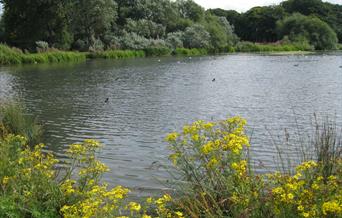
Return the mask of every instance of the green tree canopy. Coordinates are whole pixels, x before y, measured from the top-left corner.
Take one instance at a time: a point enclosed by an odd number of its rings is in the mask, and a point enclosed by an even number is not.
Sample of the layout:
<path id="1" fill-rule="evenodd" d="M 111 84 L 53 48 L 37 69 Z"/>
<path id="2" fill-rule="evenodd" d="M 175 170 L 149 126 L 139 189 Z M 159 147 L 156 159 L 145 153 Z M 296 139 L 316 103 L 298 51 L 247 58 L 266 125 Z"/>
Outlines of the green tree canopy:
<path id="1" fill-rule="evenodd" d="M 56 0 L 52 1 L 40 0 L 32 0 L 28 1 L 16 0 L 2 0 L 4 11 L 3 20 L 4 18 L 5 37 L 6 43 L 23 48 L 32 49 L 35 47 L 35 42 L 40 40 L 48 42 L 49 44 L 58 48 L 68 48 L 71 42 L 71 35 L 68 29 L 67 9 L 69 4 L 68 0 Z"/>
<path id="2" fill-rule="evenodd" d="M 290 40 L 296 41 L 303 38 L 308 40 L 310 44 L 314 46 L 317 50 L 333 49 L 336 47 L 338 40 L 336 34 L 333 30 L 328 24 L 316 17 L 309 16 L 305 16 L 298 13 L 296 13 L 288 17 L 283 20 L 278 22 L 278 32 L 281 37 L 288 36 Z"/>

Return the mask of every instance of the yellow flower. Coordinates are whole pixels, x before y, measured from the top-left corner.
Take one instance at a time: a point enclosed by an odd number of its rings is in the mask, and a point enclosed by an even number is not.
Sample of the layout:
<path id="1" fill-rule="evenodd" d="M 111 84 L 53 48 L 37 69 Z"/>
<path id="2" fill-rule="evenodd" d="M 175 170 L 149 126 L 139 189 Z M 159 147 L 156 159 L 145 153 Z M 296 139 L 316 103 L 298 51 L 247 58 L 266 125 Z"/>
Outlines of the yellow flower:
<path id="1" fill-rule="evenodd" d="M 303 211 L 302 216 L 306 218 L 310 217 L 310 213 L 306 212 L 304 212 Z"/>
<path id="2" fill-rule="evenodd" d="M 342 207 L 341 203 L 340 203 L 337 201 L 328 201 L 330 202 L 325 202 L 322 207 L 323 213 L 325 215 L 327 215 L 331 213 L 332 214 L 341 215 L 342 213 Z"/>
<path id="3" fill-rule="evenodd" d="M 209 168 L 213 168 L 218 164 L 218 160 L 214 157 L 208 162 L 207 167 Z"/>
<path id="4" fill-rule="evenodd" d="M 313 184 L 312 185 L 312 189 L 317 190 L 319 190 L 319 185 L 315 183 Z"/>
<path id="5" fill-rule="evenodd" d="M 146 201 L 148 204 L 152 204 L 153 202 L 153 198 L 150 197 L 146 199 Z"/>
<path id="6" fill-rule="evenodd" d="M 130 202 L 128 205 L 129 209 L 132 211 L 134 211 L 139 212 L 141 209 L 141 205 L 135 202 Z"/>
<path id="7" fill-rule="evenodd" d="M 302 212 L 303 210 L 304 212 L 304 207 L 301 205 L 297 207 L 298 211 Z"/>
<path id="8" fill-rule="evenodd" d="M 203 154 L 207 155 L 213 151 L 214 149 L 214 143 L 211 141 L 209 142 L 203 146 L 201 150 Z"/>
<path id="9" fill-rule="evenodd" d="M 179 217 L 177 218 L 183 218 L 184 216 L 182 212 L 178 211 L 174 213 Z"/>
<path id="10" fill-rule="evenodd" d="M 145 214 L 141 217 L 144 218 L 153 218 L 150 216 Z"/>
<path id="11" fill-rule="evenodd" d="M 5 176 L 2 181 L 3 186 L 4 185 L 7 185 L 9 180 L 9 177 Z"/>
<path id="12" fill-rule="evenodd" d="M 179 135 L 178 133 L 174 132 L 175 133 L 171 133 L 168 135 L 167 136 L 165 139 L 167 142 L 175 142 Z"/>
<path id="13" fill-rule="evenodd" d="M 181 153 L 177 152 L 172 154 L 169 156 L 169 158 L 172 162 L 175 166 L 176 165 L 178 160 L 181 155 Z"/>
<path id="14" fill-rule="evenodd" d="M 214 123 L 209 123 L 211 122 L 204 124 L 204 126 L 203 126 L 205 130 L 210 130 L 214 127 Z"/>
<path id="15" fill-rule="evenodd" d="M 195 142 L 198 142 L 200 140 L 200 136 L 197 134 L 193 135 L 192 135 L 191 139 Z"/>

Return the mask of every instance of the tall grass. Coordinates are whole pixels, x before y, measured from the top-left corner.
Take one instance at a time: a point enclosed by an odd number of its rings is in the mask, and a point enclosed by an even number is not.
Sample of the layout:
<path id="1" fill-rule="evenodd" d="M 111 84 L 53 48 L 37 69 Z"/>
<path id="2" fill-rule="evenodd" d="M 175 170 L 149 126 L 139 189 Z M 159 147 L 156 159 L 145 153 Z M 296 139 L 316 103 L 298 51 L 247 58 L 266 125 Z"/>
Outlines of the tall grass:
<path id="1" fill-rule="evenodd" d="M 28 141 L 32 145 L 41 141 L 42 132 L 43 132 L 42 126 L 38 124 L 37 120 L 31 116 L 27 115 L 26 114 L 22 106 L 14 103 L 10 103 L 2 106 L 0 106 L 0 138 L 8 134 L 12 134 L 24 136 Z"/>
<path id="2" fill-rule="evenodd" d="M 113 59 L 117 59 L 130 58 L 141 57 L 145 57 L 146 55 L 144 51 L 142 50 L 109 50 L 107 51 L 87 53 L 87 58 L 96 58 Z"/>
<path id="3" fill-rule="evenodd" d="M 0 65 L 23 64 L 51 63 L 72 62 L 76 62 L 83 61 L 86 59 L 86 55 L 84 53 L 74 52 L 53 51 L 42 53 L 34 53 L 28 54 L 24 53 L 19 49 L 15 48 L 11 48 L 6 45 L 2 44 L 0 44 Z"/>
<path id="4" fill-rule="evenodd" d="M 144 49 L 144 51 L 147 57 L 148 56 L 158 56 L 156 57 L 165 56 L 170 56 L 172 54 L 172 50 L 170 48 L 166 47 L 152 47 Z"/>
<path id="5" fill-rule="evenodd" d="M 174 55 L 179 56 L 199 56 L 206 55 L 208 54 L 208 50 L 206 49 L 200 49 L 192 48 L 194 49 L 180 48 L 176 48 L 173 52 Z"/>
<path id="6" fill-rule="evenodd" d="M 266 44 L 247 42 L 239 42 L 236 47 L 236 51 L 241 52 L 274 52 L 293 51 L 312 51 L 313 47 L 309 45 L 310 44 L 304 42 L 302 43 L 295 43 L 275 44 Z"/>

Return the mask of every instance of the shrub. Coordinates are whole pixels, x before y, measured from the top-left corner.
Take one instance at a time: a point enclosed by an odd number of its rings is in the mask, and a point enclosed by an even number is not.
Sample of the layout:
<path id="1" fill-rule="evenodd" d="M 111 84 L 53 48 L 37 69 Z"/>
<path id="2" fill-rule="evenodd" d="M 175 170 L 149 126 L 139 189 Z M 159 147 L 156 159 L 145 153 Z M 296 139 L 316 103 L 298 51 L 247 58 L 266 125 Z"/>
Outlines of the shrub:
<path id="1" fill-rule="evenodd" d="M 202 25 L 196 24 L 192 26 L 187 28 L 186 29 L 184 33 L 183 38 L 184 47 L 189 48 L 208 48 L 210 43 L 210 35 L 205 29 Z"/>
<path id="2" fill-rule="evenodd" d="M 150 43 L 150 41 L 146 38 L 136 34 L 137 33 L 124 33 L 124 34 L 120 39 L 122 47 L 125 49 L 140 50 L 148 47 Z"/>
<path id="3" fill-rule="evenodd" d="M 170 204 L 172 200 L 171 196 L 167 194 L 158 199 L 148 198 L 145 204 L 141 204 L 133 201 L 128 201 L 127 196 L 130 190 L 121 186 L 117 186 L 111 189 L 105 183 L 101 183 L 101 179 L 104 173 L 108 171 L 107 166 L 97 160 L 96 154 L 98 150 L 102 146 L 99 142 L 92 140 L 86 140 L 82 143 L 70 145 L 69 149 L 66 151 L 68 159 L 62 168 L 56 164 L 60 162 L 55 158 L 51 152 L 42 152 L 45 146 L 42 144 L 37 145 L 32 148 L 26 145 L 26 141 L 25 137 L 11 135 L 7 135 L 0 143 L 0 216 L 11 217 L 71 217 L 75 218 L 88 217 L 117 217 L 129 214 L 131 217 L 144 218 L 153 217 L 148 215 L 148 212 L 159 217 L 168 217 L 183 218 L 182 212 L 170 209 Z"/>
<path id="4" fill-rule="evenodd" d="M 39 53 L 43 52 L 47 52 L 49 49 L 49 44 L 47 42 L 43 41 L 37 41 L 36 44 L 36 51 Z"/>
<path id="5" fill-rule="evenodd" d="M 250 164 L 250 159 L 248 155 L 249 139 L 243 130 L 247 122 L 238 116 L 219 122 L 209 122 L 199 121 L 183 127 L 183 131 L 169 134 L 166 139 L 169 143 L 172 153 L 169 157 L 177 170 L 177 180 L 185 182 L 177 182 L 174 187 L 178 192 L 178 198 L 173 201 L 176 207 L 182 208 L 186 217 L 315 217 L 340 217 L 342 213 L 341 194 L 340 188 L 342 184 L 342 164 L 341 153 L 331 149 L 335 147 L 341 148 L 341 142 L 336 141 L 335 131 L 324 128 L 318 132 L 316 140 L 318 144 L 318 161 L 311 160 L 303 162 L 296 167 L 294 174 L 290 174 L 277 172 L 269 174 L 255 174 Z M 329 171 L 322 170 L 327 166 L 327 161 L 321 156 L 329 158 L 328 166 L 332 166 Z M 328 149 L 332 155 L 320 154 Z"/>
<path id="6" fill-rule="evenodd" d="M 178 32 L 176 32 L 168 33 L 166 40 L 167 45 L 171 48 L 174 49 L 179 48 L 183 48 L 183 35 L 184 33 L 180 31 Z"/>
<path id="7" fill-rule="evenodd" d="M 95 39 L 91 46 L 89 47 L 89 51 L 92 52 L 102 51 L 104 50 L 104 46 L 103 42 L 99 39 Z"/>

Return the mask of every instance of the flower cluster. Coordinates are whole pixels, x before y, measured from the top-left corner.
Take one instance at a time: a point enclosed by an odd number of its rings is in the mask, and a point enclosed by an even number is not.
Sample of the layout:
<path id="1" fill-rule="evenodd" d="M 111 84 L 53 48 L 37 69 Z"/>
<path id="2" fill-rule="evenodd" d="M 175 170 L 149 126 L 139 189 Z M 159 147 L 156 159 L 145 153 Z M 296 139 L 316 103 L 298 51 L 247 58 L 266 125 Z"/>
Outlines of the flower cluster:
<path id="1" fill-rule="evenodd" d="M 296 173 L 292 176 L 281 174 L 278 173 L 276 176 L 270 177 L 272 179 L 268 182 L 275 184 L 272 190 L 272 197 L 275 214 L 282 215 L 287 214 L 291 211 L 296 211 L 298 217 L 323 217 L 329 214 L 329 215 L 342 216 L 342 192 L 340 188 L 342 184 L 341 176 L 329 176 L 326 181 L 320 173 L 319 163 L 312 161 L 308 161 L 301 164 L 296 167 Z"/>

